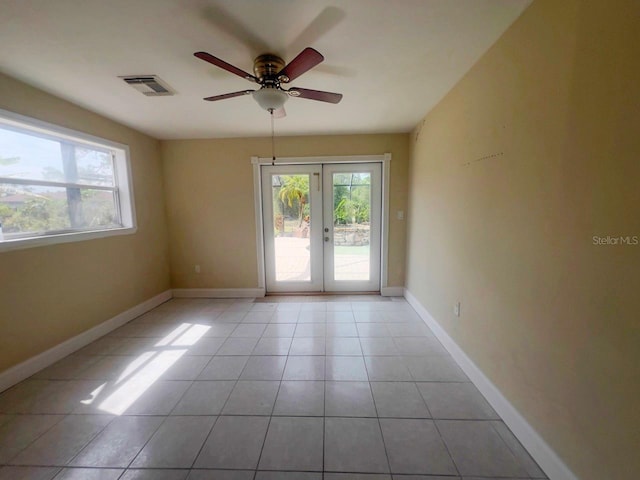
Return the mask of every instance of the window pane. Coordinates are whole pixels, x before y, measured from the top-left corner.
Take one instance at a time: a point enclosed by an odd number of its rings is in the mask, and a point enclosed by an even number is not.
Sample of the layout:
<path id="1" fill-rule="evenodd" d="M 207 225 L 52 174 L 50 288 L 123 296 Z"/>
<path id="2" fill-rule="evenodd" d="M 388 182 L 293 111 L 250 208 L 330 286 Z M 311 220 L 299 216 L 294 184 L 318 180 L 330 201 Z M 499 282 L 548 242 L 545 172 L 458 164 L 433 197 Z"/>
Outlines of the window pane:
<path id="1" fill-rule="evenodd" d="M 352 174 L 352 184 L 355 185 L 370 185 L 371 177 L 372 176 L 368 173 L 356 173 Z"/>
<path id="2" fill-rule="evenodd" d="M 84 188 L 80 189 L 81 199 L 82 213 L 80 228 L 92 229 L 114 228 L 118 228 L 122 226 L 118 218 L 117 212 L 115 195 L 113 191 Z"/>
<path id="3" fill-rule="evenodd" d="M 0 217 L 5 240 L 30 234 L 35 235 L 73 229 L 82 230 L 119 228 L 114 192 L 84 188 L 65 188 L 61 187 L 0 184 Z"/>
<path id="4" fill-rule="evenodd" d="M 78 178 L 77 183 L 99 186 L 114 186 L 114 175 L 111 154 L 102 151 L 92 150 L 88 148 L 75 146 L 75 156 L 77 167 Z"/>
<path id="5" fill-rule="evenodd" d="M 107 152 L 92 149 L 87 147 L 41 137 L 0 127 L 0 177 L 70 183 L 79 183 L 89 185 L 114 186 L 114 175 L 111 155 Z"/>
<path id="6" fill-rule="evenodd" d="M 333 174 L 334 180 L 334 185 L 344 185 L 349 186 L 351 183 L 351 173 L 335 173 Z"/>

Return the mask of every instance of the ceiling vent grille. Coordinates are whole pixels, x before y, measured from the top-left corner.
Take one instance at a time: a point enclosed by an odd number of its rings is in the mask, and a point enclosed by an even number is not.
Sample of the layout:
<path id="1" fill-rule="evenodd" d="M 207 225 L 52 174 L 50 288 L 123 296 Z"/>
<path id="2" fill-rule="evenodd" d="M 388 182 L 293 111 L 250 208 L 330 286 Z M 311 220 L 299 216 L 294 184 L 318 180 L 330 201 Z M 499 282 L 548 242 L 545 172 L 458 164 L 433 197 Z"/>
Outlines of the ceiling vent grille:
<path id="1" fill-rule="evenodd" d="M 162 80 L 157 75 L 139 75 L 137 76 L 128 76 L 120 77 L 128 84 L 138 91 L 147 96 L 169 96 L 174 95 L 174 91 Z"/>

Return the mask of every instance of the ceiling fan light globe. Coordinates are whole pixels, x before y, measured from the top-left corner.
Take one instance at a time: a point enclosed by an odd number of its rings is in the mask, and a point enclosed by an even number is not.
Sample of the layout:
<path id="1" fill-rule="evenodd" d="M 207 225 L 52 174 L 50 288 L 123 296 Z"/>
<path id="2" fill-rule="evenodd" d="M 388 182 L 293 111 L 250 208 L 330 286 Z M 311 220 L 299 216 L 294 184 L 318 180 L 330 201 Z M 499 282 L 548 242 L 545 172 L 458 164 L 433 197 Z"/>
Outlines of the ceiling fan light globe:
<path id="1" fill-rule="evenodd" d="M 262 108 L 268 111 L 277 110 L 282 107 L 289 97 L 285 92 L 274 88 L 262 88 L 252 93 L 253 97 L 260 106 Z"/>

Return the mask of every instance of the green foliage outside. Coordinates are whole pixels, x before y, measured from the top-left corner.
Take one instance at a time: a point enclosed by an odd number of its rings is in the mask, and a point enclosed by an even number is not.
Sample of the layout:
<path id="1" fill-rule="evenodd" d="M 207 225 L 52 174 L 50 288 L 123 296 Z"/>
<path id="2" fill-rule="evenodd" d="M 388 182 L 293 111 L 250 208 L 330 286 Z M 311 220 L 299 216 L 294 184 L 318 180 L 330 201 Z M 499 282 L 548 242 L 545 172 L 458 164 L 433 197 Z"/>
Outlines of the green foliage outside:
<path id="1" fill-rule="evenodd" d="M 336 174 L 333 187 L 334 220 L 336 225 L 365 224 L 370 221 L 370 174 Z M 305 217 L 309 216 L 309 175 L 279 175 L 280 186 L 274 186 L 273 200 L 274 204 L 274 215 L 283 217 L 284 232 L 288 232 L 286 218 L 296 217 L 298 229 L 300 228 Z M 276 231 L 276 235 L 283 232 Z"/>
<path id="2" fill-rule="evenodd" d="M 37 187 L 26 185 L 0 184 L 0 221 L 2 225 L 3 234 L 20 233 L 43 233 L 70 229 L 72 227 L 70 207 L 66 189 L 62 187 Z M 110 191 L 94 190 L 89 188 L 70 189 L 80 193 L 74 198 L 79 198 L 74 215 L 76 222 L 75 228 L 86 229 L 112 227 L 118 226 L 113 195 Z M 110 185 L 113 180 L 113 169 L 110 156 L 101 154 L 99 164 L 83 162 L 83 158 L 95 155 L 94 151 L 77 147 L 74 153 L 78 165 L 76 174 L 85 181 L 95 182 L 104 185 Z M 65 182 L 65 173 L 61 170 L 47 165 L 43 170 L 43 179 L 59 182 Z M 0 166 L 20 164 L 20 157 L 4 158 L 0 157 Z M 13 197 L 13 204 L 3 203 L 3 199 Z M 14 197 L 23 197 L 22 202 Z"/>
<path id="3" fill-rule="evenodd" d="M 279 198 L 282 203 L 290 208 L 296 207 L 298 219 L 298 227 L 301 227 L 304 218 L 305 210 L 307 206 L 309 190 L 309 177 L 306 175 L 289 175 L 280 177 L 283 182 L 278 195 Z"/>
<path id="4" fill-rule="evenodd" d="M 31 198 L 18 208 L 13 208 L 4 204 L 0 204 L 0 218 L 2 221 L 3 233 L 38 232 L 44 232 L 69 228 L 69 217 L 65 201 L 59 200 L 49 200 L 41 198 Z"/>
<path id="5" fill-rule="evenodd" d="M 334 208 L 334 215 L 335 223 L 344 225 L 351 224 L 360 224 L 369 222 L 370 208 L 368 197 L 368 194 L 366 198 L 352 198 L 344 197 L 340 198 L 337 204 Z M 361 191 L 361 188 L 356 187 L 356 191 Z"/>
<path id="6" fill-rule="evenodd" d="M 370 220 L 370 175 L 354 174 L 338 174 L 334 179 L 334 220 L 337 225 L 343 225 L 368 223 Z"/>
<path id="7" fill-rule="evenodd" d="M 0 218 L 4 234 L 35 232 L 46 232 L 69 229 L 71 225 L 68 204 L 66 198 L 48 198 L 41 195 L 34 194 L 17 208 L 2 203 L 2 196 L 0 196 Z M 83 220 L 79 228 L 90 228 L 116 226 L 115 209 L 111 194 L 107 192 L 84 190 L 80 193 L 82 199 L 80 216 Z"/>

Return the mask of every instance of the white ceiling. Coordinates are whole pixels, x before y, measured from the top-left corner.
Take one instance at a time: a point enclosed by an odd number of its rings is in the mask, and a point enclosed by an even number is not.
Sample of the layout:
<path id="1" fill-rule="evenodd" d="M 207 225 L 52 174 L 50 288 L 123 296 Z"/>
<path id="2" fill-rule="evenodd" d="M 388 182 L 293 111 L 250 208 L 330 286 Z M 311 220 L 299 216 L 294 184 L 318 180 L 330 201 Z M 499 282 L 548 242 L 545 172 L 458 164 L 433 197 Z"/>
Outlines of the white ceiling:
<path id="1" fill-rule="evenodd" d="M 305 47 L 311 46 L 323 54 L 326 61 L 292 82 L 293 86 L 344 93 L 344 99 L 337 105 L 292 98 L 286 104 L 287 118 L 276 120 L 277 135 L 398 132 L 409 132 L 521 13 L 531 0 L 102 0 L 0 0 L 0 71 L 6 74 L 161 139 L 260 136 L 270 135 L 269 116 L 249 95 L 217 102 L 203 102 L 202 97 L 253 88 L 255 85 L 193 57 L 194 52 L 204 50 L 252 73 L 253 58 L 262 53 L 275 53 L 289 61 Z M 178 93 L 172 97 L 145 97 L 117 77 L 132 74 L 157 74 Z"/>

